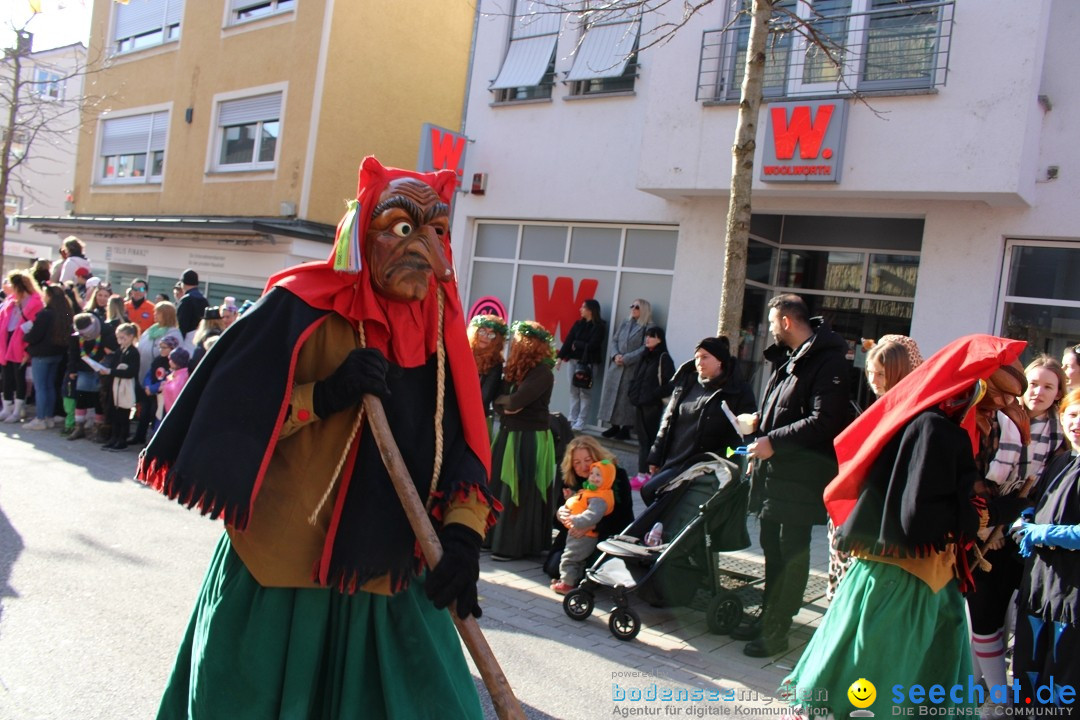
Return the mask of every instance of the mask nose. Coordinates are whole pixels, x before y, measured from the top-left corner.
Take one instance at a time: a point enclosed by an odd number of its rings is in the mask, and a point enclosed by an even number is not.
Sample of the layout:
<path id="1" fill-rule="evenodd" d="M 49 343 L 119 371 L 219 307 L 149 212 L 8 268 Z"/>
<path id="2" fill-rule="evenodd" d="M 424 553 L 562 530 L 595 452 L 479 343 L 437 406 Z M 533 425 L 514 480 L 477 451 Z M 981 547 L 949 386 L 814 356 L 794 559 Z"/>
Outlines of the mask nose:
<path id="1" fill-rule="evenodd" d="M 432 268 L 435 278 L 441 282 L 448 282 L 453 275 L 452 266 L 443 250 L 441 238 L 431 226 L 424 226 L 421 230 L 421 244 L 424 254 Z"/>

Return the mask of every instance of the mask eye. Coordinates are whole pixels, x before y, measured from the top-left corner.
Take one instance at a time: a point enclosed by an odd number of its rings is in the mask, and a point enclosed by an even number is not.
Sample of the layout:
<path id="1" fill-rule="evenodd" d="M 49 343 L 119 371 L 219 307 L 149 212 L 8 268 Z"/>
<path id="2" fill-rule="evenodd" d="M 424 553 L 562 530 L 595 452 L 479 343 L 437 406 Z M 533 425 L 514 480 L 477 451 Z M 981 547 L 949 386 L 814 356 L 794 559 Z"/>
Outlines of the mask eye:
<path id="1" fill-rule="evenodd" d="M 395 235 L 402 238 L 406 237 L 413 232 L 413 226 L 408 222 L 402 221 L 395 224 L 391 227 L 391 232 Z"/>

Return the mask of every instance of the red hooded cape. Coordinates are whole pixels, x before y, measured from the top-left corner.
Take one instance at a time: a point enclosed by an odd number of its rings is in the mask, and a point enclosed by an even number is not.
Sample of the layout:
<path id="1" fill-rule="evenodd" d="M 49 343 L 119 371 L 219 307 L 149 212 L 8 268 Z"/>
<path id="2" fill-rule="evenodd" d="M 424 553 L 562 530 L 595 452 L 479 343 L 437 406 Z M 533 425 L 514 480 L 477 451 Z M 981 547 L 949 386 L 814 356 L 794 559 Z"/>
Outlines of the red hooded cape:
<path id="1" fill-rule="evenodd" d="M 270 278 L 266 290 L 276 286 L 285 288 L 315 308 L 334 311 L 356 324 L 363 323 L 367 347 L 377 348 L 393 363 L 404 368 L 421 367 L 436 350 L 438 321 L 437 280 L 432 278 L 427 296 L 422 301 L 398 302 L 385 299 L 375 293 L 366 261 L 362 264 L 359 274 L 333 270 L 334 252 L 326 262 L 313 262 L 286 269 Z M 467 339 L 464 314 L 459 296 L 456 274 L 444 283 L 444 344 L 459 407 L 466 441 L 490 475 L 490 446 L 475 361 Z M 362 258 L 365 238 L 376 203 L 391 181 L 403 178 L 415 179 L 432 187 L 445 204 L 452 205 L 456 176 L 452 170 L 424 173 L 385 167 L 373 156 L 367 156 L 361 164 L 357 190 L 359 234 Z M 448 260 L 453 263 L 450 236 L 443 235 L 443 250 Z"/>
<path id="2" fill-rule="evenodd" d="M 936 353 L 875 402 L 838 436 L 834 443 L 839 464 L 839 474 L 827 487 L 824 494 L 825 505 L 836 527 L 843 525 L 858 500 L 867 472 L 887 442 L 920 412 L 936 406 L 972 386 L 975 381 L 988 378 L 999 368 L 1016 360 L 1026 346 L 1026 342 L 976 333 L 957 339 Z M 970 412 L 962 423 L 971 438 L 973 451 L 978 447 L 974 413 Z"/>

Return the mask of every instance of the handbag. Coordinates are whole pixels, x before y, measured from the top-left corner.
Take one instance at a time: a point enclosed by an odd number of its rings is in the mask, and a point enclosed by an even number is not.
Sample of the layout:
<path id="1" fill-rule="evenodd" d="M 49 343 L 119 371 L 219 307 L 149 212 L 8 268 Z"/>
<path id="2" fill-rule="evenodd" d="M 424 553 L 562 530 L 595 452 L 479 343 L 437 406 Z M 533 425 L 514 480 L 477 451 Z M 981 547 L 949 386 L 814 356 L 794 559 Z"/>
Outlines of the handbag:
<path id="1" fill-rule="evenodd" d="M 591 389 L 593 382 L 593 377 L 591 365 L 584 362 L 578 362 L 575 367 L 572 379 L 572 386 L 583 389 Z"/>
<path id="2" fill-rule="evenodd" d="M 134 378 L 115 378 L 113 384 L 113 398 L 114 406 L 123 409 L 129 409 L 135 406 L 135 383 Z"/>

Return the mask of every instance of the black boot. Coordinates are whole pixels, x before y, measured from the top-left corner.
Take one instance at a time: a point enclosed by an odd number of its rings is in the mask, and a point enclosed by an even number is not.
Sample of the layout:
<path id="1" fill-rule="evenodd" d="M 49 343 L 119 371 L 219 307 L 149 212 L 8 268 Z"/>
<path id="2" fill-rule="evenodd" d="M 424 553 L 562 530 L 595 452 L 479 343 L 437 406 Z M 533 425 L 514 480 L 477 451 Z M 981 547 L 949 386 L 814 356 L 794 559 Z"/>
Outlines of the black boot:
<path id="1" fill-rule="evenodd" d="M 612 426 L 602 432 L 601 435 L 606 438 L 612 438 L 616 436 L 620 431 L 620 426 L 616 425 L 612 425 Z"/>
<path id="2" fill-rule="evenodd" d="M 751 657 L 762 658 L 783 654 L 789 649 L 788 636 L 791 621 L 785 622 L 763 624 L 761 633 L 759 637 L 747 643 L 743 650 L 744 654 Z"/>

